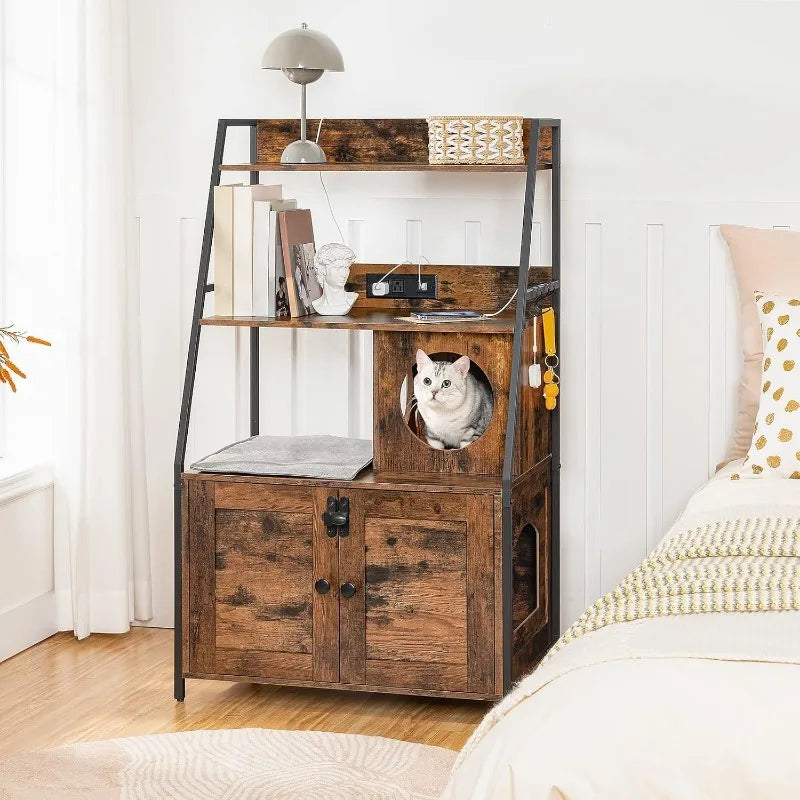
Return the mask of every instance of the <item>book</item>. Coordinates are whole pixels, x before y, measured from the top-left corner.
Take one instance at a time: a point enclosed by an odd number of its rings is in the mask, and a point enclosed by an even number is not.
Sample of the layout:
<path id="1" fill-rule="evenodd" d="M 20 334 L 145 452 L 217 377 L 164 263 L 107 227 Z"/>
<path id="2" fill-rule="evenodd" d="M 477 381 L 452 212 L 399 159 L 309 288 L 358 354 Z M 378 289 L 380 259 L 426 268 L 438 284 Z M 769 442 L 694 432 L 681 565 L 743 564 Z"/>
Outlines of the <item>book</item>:
<path id="1" fill-rule="evenodd" d="M 214 264 L 214 308 L 215 314 L 228 316 L 233 315 L 233 190 L 238 185 L 222 185 L 214 187 L 214 231 L 213 242 Z"/>
<path id="2" fill-rule="evenodd" d="M 270 223 L 275 225 L 274 273 L 270 272 L 270 283 L 271 291 L 274 297 L 275 310 L 274 317 L 279 318 L 289 318 L 291 315 L 290 311 L 281 239 L 278 212 L 273 212 L 270 216 Z"/>
<path id="3" fill-rule="evenodd" d="M 314 268 L 314 258 L 315 252 L 311 212 L 306 209 L 279 212 L 278 216 L 282 251 L 291 317 L 297 317 L 316 313 L 311 303 L 322 295 L 322 289 L 317 280 Z"/>
<path id="4" fill-rule="evenodd" d="M 276 257 L 280 247 L 277 227 L 277 211 L 296 209 L 296 200 L 256 200 L 253 205 L 253 315 L 276 317 Z"/>
<path id="5" fill-rule="evenodd" d="M 283 188 L 279 185 L 248 185 L 234 187 L 233 192 L 233 314 L 237 316 L 249 316 L 254 314 L 253 297 L 253 248 L 254 202 L 261 200 L 281 200 Z"/>

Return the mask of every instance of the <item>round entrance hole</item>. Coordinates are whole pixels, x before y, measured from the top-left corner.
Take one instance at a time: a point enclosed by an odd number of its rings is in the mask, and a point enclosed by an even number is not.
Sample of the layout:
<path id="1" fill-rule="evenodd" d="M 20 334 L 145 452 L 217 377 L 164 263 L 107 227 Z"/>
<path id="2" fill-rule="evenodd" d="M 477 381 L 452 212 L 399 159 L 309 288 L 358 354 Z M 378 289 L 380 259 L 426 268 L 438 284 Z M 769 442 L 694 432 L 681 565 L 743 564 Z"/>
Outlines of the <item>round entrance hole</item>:
<path id="1" fill-rule="evenodd" d="M 401 412 L 408 427 L 415 436 L 433 448 L 450 450 L 467 447 L 483 435 L 490 424 L 494 408 L 493 389 L 484 371 L 466 356 L 450 352 L 439 352 L 427 354 L 420 350 L 414 363 L 409 365 L 407 374 L 401 384 L 399 398 Z"/>

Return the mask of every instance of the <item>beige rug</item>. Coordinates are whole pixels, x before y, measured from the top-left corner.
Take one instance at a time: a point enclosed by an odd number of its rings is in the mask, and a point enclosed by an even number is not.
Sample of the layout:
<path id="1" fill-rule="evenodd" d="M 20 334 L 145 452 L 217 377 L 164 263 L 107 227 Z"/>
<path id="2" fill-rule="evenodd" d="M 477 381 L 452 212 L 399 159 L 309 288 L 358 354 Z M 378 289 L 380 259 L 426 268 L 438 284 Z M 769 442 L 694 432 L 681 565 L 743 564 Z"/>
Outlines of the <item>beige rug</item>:
<path id="1" fill-rule="evenodd" d="M 339 800 L 433 800 L 442 792 L 456 753 L 450 750 L 383 738 L 322 732 L 242 729 L 174 733 L 79 744 L 0 760 L 0 799 L 5 800 L 64 800 L 69 797 L 84 800 L 162 800 Z"/>

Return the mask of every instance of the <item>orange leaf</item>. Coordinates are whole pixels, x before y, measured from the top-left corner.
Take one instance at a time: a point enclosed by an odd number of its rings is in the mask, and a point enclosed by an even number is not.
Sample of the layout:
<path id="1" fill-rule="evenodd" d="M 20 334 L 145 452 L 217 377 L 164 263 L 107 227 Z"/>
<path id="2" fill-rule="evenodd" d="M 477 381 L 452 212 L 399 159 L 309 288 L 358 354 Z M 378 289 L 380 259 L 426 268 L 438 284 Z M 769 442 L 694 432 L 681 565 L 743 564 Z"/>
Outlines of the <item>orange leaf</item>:
<path id="1" fill-rule="evenodd" d="M 21 371 L 10 359 L 6 359 L 6 366 L 20 377 L 24 379 L 27 375 Z"/>
<path id="2" fill-rule="evenodd" d="M 46 340 L 33 336 L 27 336 L 26 339 L 29 342 L 46 346 L 52 346 L 50 342 Z"/>
<path id="3" fill-rule="evenodd" d="M 7 370 L 2 370 L 5 380 L 9 385 L 12 390 L 12 392 L 16 392 L 16 387 L 14 382 L 10 374 Z"/>

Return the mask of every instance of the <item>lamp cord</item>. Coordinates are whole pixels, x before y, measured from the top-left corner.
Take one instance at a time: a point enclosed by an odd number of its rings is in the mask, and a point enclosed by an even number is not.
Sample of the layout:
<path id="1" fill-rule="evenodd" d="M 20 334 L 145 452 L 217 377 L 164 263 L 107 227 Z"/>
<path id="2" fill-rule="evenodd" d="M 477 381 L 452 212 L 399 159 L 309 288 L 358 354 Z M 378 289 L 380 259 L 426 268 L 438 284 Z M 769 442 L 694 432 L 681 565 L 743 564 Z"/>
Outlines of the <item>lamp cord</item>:
<path id="1" fill-rule="evenodd" d="M 344 245 L 345 241 L 341 228 L 334 213 L 329 195 L 321 171 L 318 171 L 319 178 L 327 203 L 331 217 L 337 229 L 341 243 Z M 324 119 L 322 116 L 319 121 L 315 141 L 316 144 L 318 144 Z"/>

